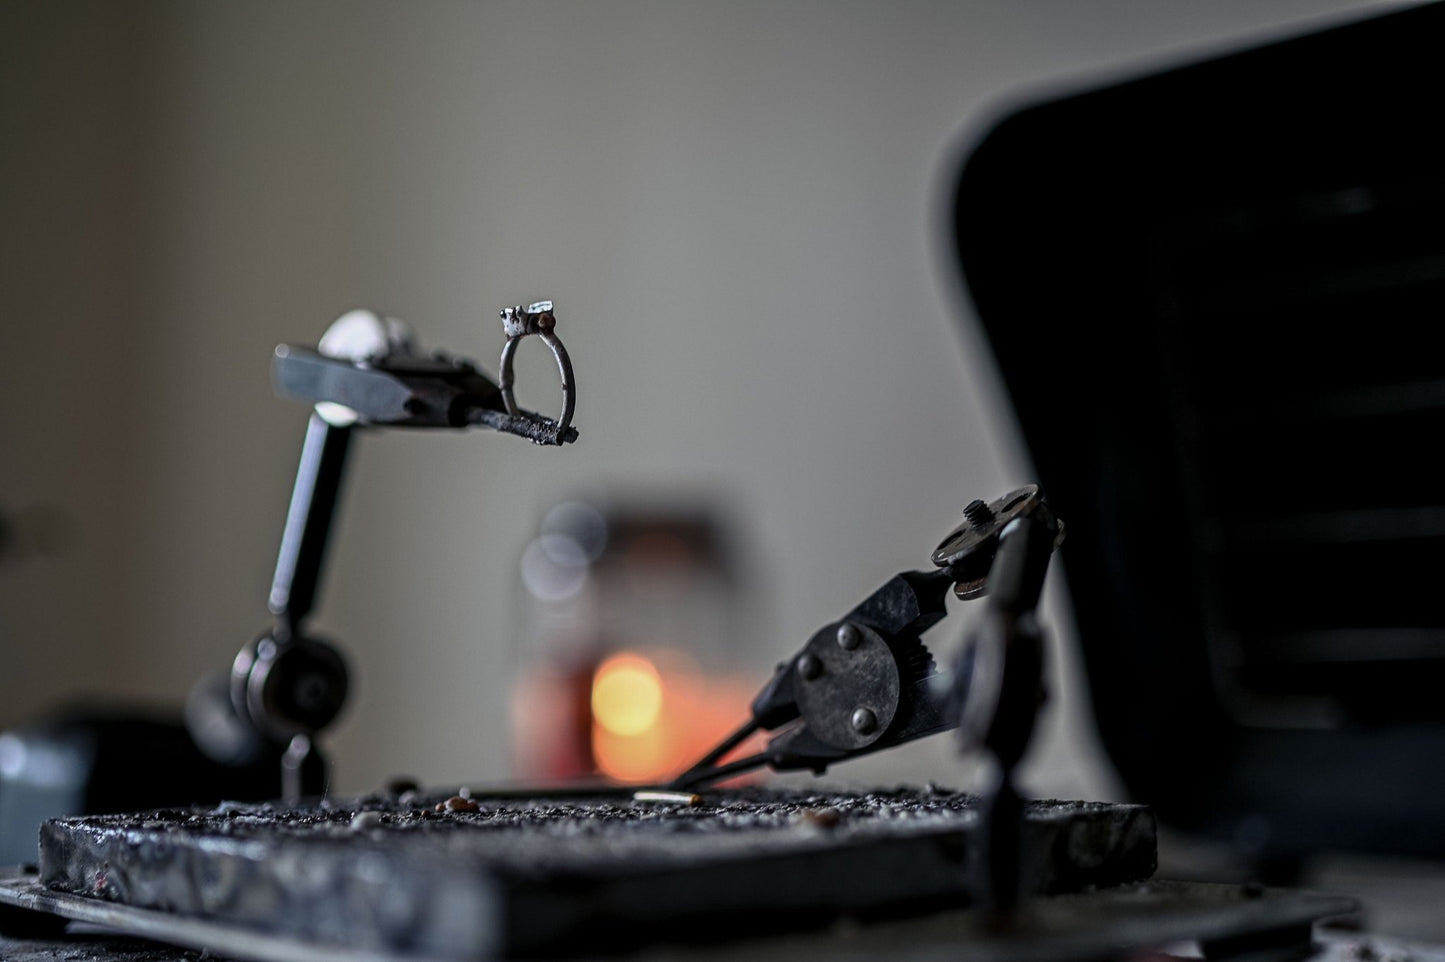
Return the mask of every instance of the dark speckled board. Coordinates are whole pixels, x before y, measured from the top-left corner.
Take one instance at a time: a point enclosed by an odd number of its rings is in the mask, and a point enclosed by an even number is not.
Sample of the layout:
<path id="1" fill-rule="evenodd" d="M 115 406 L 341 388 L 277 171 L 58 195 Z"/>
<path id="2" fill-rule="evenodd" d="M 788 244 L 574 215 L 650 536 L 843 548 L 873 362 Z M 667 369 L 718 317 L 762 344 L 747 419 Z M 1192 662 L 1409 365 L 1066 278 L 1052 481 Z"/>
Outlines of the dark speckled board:
<path id="1" fill-rule="evenodd" d="M 939 790 L 852 794 L 718 790 L 694 806 L 634 801 L 626 795 L 556 798 L 476 797 L 477 811 L 436 811 L 435 804 L 451 792 L 323 801 L 292 808 L 228 804 L 215 809 L 69 818 L 47 822 L 41 832 L 40 881 L 54 890 L 254 929 L 326 946 L 451 958 L 538 954 L 722 934 L 809 927 L 844 914 L 906 914 L 967 902 L 979 824 L 974 798 Z M 1027 812 L 1023 874 L 1030 891 L 1062 892 L 1147 878 L 1156 864 L 1154 820 L 1144 807 L 1077 802 L 1033 802 Z"/>

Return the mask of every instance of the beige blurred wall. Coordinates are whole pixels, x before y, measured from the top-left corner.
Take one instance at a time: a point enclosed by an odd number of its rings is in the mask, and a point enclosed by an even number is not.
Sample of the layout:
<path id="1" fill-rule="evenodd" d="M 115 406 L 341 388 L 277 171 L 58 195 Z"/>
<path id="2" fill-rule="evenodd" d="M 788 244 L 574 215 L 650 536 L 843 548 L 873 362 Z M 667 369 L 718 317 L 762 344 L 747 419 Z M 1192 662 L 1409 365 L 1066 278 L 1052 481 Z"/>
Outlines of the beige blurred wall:
<path id="1" fill-rule="evenodd" d="M 410 320 L 427 342 L 496 362 L 499 306 L 552 296 L 580 377 L 579 444 L 559 452 L 492 435 L 375 434 L 359 441 L 317 623 L 351 651 L 360 678 L 351 708 L 332 738 L 340 788 L 365 788 L 400 770 L 431 780 L 501 778 L 508 772 L 505 690 L 517 621 L 515 562 L 544 507 L 577 491 L 723 492 L 745 520 L 771 629 L 762 648 L 781 656 L 897 569 L 918 566 L 967 500 L 1028 479 L 1028 467 L 952 271 L 943 215 L 960 148 L 997 110 L 1026 92 L 1140 68 L 1359 12 L 1353 0 L 992 2 L 72 3 L 12 0 L 0 6 L 0 292 L 0 505 L 61 504 L 75 519 L 75 537 L 64 553 L 0 565 L 0 724 L 10 724 L 72 692 L 176 700 L 266 623 L 264 600 L 306 412 L 271 395 L 267 360 L 279 340 L 313 340 L 344 309 L 370 305 Z M 1066 610 L 1053 583 L 1049 617 L 1065 640 L 1054 661 L 1065 672 L 1030 779 L 1043 792 L 1113 793 L 1085 727 Z M 847 779 L 957 779 L 950 744 L 940 739 L 838 772 Z M 544 356 L 524 351 L 523 403 L 554 404 Z M 935 648 L 952 650 L 964 620 L 941 627 Z"/>

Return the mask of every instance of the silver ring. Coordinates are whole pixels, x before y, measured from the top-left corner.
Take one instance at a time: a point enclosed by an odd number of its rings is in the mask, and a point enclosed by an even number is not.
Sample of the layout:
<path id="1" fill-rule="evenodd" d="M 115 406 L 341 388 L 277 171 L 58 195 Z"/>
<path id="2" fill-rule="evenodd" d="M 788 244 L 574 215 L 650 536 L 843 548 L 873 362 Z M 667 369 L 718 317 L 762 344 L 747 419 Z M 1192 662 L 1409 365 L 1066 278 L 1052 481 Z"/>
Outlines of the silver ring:
<path id="1" fill-rule="evenodd" d="M 518 343 L 528 335 L 535 335 L 547 345 L 557 362 L 562 388 L 562 411 L 556 422 L 558 436 L 567 431 L 574 413 L 576 389 L 573 370 L 567 350 L 555 333 L 556 322 L 552 301 L 540 301 L 524 308 L 520 305 L 503 309 L 500 313 L 507 339 L 501 352 L 498 380 L 502 399 L 507 413 L 513 415 L 539 416 L 534 413 L 520 408 L 515 402 L 513 362 Z"/>

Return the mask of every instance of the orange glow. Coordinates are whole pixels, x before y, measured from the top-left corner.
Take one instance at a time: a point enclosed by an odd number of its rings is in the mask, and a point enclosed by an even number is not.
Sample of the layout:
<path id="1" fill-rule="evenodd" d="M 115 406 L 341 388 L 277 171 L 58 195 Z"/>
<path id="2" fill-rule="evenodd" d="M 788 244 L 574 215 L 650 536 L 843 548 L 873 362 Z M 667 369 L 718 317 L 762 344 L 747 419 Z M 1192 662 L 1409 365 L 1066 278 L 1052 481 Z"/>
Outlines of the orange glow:
<path id="1" fill-rule="evenodd" d="M 742 721 L 751 697 L 751 688 L 733 679 L 705 678 L 692 661 L 677 652 L 657 652 L 653 658 L 623 651 L 607 658 L 594 672 L 592 690 L 592 752 L 598 773 L 621 782 L 651 782 L 676 775 Z"/>
<path id="2" fill-rule="evenodd" d="M 598 666 L 594 675 L 591 698 L 594 720 L 605 730 L 618 736 L 640 736 L 652 730 L 657 724 L 663 705 L 662 681 L 654 664 L 644 657 L 624 652 L 612 656 Z"/>

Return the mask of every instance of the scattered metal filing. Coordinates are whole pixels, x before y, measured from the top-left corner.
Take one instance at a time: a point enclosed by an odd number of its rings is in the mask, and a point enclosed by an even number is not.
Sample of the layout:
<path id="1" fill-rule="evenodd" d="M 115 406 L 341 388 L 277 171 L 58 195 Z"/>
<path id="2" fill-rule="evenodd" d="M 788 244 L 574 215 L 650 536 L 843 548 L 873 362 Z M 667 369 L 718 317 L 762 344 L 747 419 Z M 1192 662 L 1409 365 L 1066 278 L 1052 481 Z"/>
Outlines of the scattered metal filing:
<path id="1" fill-rule="evenodd" d="M 632 797 L 634 801 L 689 806 L 694 806 L 702 804 L 704 796 L 691 792 L 660 790 L 640 790 L 633 793 Z"/>
<path id="2" fill-rule="evenodd" d="M 106 905 L 113 924 L 125 930 L 127 915 L 114 909 L 144 910 L 153 936 L 185 943 L 186 926 L 205 924 L 229 938 L 251 937 L 251 958 L 309 958 L 324 949 L 431 958 L 468 959 L 566 953 L 677 940 L 712 940 L 783 928 L 796 931 L 824 925 L 841 915 L 905 916 L 968 903 L 967 877 L 981 836 L 976 798 L 939 789 L 845 793 L 717 789 L 690 805 L 634 801 L 631 788 L 587 797 L 520 797 L 474 793 L 477 811 L 437 811 L 435 806 L 461 794 L 450 790 L 321 801 L 301 806 L 227 804 L 216 809 L 54 819 L 42 829 L 39 886 L 47 912 Z M 1021 870 L 1030 892 L 1057 893 L 1146 879 L 1155 866 L 1155 825 L 1147 807 L 1096 803 L 1033 802 L 1027 807 Z M 277 938 L 291 954 L 267 954 Z M 164 919 L 172 919 L 178 935 L 164 932 Z"/>
<path id="3" fill-rule="evenodd" d="M 470 798 L 460 794 L 450 797 L 434 806 L 434 810 L 440 812 L 476 812 L 479 808 L 479 804 Z"/>
<path id="4" fill-rule="evenodd" d="M 351 820 L 349 827 L 353 830 L 362 831 L 378 827 L 382 824 L 383 816 L 379 811 L 371 810 L 364 810 L 356 813 Z"/>

